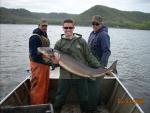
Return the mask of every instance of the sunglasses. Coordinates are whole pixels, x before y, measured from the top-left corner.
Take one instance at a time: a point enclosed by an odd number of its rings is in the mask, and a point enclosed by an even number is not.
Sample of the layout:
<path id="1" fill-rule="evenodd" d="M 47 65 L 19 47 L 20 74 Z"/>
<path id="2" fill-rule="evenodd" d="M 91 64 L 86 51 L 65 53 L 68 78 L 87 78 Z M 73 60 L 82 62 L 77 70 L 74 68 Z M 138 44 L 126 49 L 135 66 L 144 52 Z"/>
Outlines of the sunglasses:
<path id="1" fill-rule="evenodd" d="M 93 22 L 92 23 L 93 27 L 95 24 L 95 26 L 99 26 L 100 24 L 101 23 Z"/>
<path id="2" fill-rule="evenodd" d="M 43 27 L 47 27 L 49 25 L 40 25 Z"/>
<path id="3" fill-rule="evenodd" d="M 62 27 L 65 29 L 73 29 L 75 27 Z"/>

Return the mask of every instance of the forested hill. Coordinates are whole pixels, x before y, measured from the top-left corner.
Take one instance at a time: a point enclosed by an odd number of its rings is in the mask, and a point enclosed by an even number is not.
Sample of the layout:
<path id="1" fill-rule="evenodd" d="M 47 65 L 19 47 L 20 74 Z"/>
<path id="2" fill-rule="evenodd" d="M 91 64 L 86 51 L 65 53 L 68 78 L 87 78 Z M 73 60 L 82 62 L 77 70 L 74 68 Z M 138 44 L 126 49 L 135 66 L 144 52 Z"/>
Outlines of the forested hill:
<path id="1" fill-rule="evenodd" d="M 41 13 L 31 12 L 25 9 L 9 9 L 2 7 L 0 9 L 0 23 L 6 23 L 21 24 L 37 24 L 39 21 L 40 20 L 43 18 L 48 20 L 50 24 L 60 24 L 62 20 L 67 18 L 71 18 L 75 16 L 76 16 L 76 15 L 64 13 Z"/>
<path id="2" fill-rule="evenodd" d="M 105 6 L 97 5 L 93 7 L 80 14 L 76 14 L 58 13 L 41 13 L 31 12 L 25 9 L 10 9 L 2 7 L 0 9 L 0 23 L 4 23 L 21 24 L 37 24 L 41 18 L 44 18 L 48 20 L 49 24 L 62 24 L 62 21 L 67 18 L 73 18 L 76 22 L 77 25 L 82 25 L 87 26 L 91 25 L 91 17 L 94 15 L 100 15 L 104 18 L 104 22 L 110 27 L 128 28 L 139 29 L 146 29 L 150 30 L 150 13 L 146 13 L 134 11 L 122 11 L 112 8 L 107 7 Z"/>

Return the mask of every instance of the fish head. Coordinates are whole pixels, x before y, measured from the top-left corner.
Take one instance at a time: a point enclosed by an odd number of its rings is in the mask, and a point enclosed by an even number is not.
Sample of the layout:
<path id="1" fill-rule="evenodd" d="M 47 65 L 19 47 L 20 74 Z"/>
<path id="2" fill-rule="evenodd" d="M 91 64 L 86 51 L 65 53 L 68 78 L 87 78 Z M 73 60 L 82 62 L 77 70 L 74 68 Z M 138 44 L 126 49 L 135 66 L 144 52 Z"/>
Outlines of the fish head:
<path id="1" fill-rule="evenodd" d="M 46 47 L 38 47 L 38 49 L 37 49 L 39 53 L 43 54 L 44 55 L 53 56 L 54 54 L 54 50 L 52 48 Z"/>

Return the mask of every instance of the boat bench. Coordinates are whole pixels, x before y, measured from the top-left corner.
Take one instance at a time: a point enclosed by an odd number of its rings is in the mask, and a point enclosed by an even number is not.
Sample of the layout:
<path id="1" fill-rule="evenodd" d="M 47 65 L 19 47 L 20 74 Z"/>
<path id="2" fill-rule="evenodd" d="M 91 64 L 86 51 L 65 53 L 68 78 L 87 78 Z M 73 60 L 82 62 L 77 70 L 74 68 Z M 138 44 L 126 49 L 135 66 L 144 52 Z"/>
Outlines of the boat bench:
<path id="1" fill-rule="evenodd" d="M 0 107 L 0 113 L 54 113 L 54 112 L 52 104 L 40 104 L 38 105 L 32 105 L 18 106 L 10 106 Z"/>

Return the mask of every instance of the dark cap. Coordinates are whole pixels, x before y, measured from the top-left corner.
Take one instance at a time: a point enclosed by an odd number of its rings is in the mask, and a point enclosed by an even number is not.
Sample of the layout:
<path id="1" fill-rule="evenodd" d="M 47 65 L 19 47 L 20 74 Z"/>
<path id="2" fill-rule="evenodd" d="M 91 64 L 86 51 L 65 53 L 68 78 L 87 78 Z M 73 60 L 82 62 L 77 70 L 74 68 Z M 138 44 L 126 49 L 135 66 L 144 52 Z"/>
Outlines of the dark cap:
<path id="1" fill-rule="evenodd" d="M 48 27 L 48 23 L 47 20 L 43 19 L 41 21 L 40 19 L 39 25 L 47 25 Z"/>
<path id="2" fill-rule="evenodd" d="M 92 22 L 95 21 L 101 23 L 102 23 L 103 20 L 102 16 L 98 15 L 94 15 L 92 18 Z"/>

